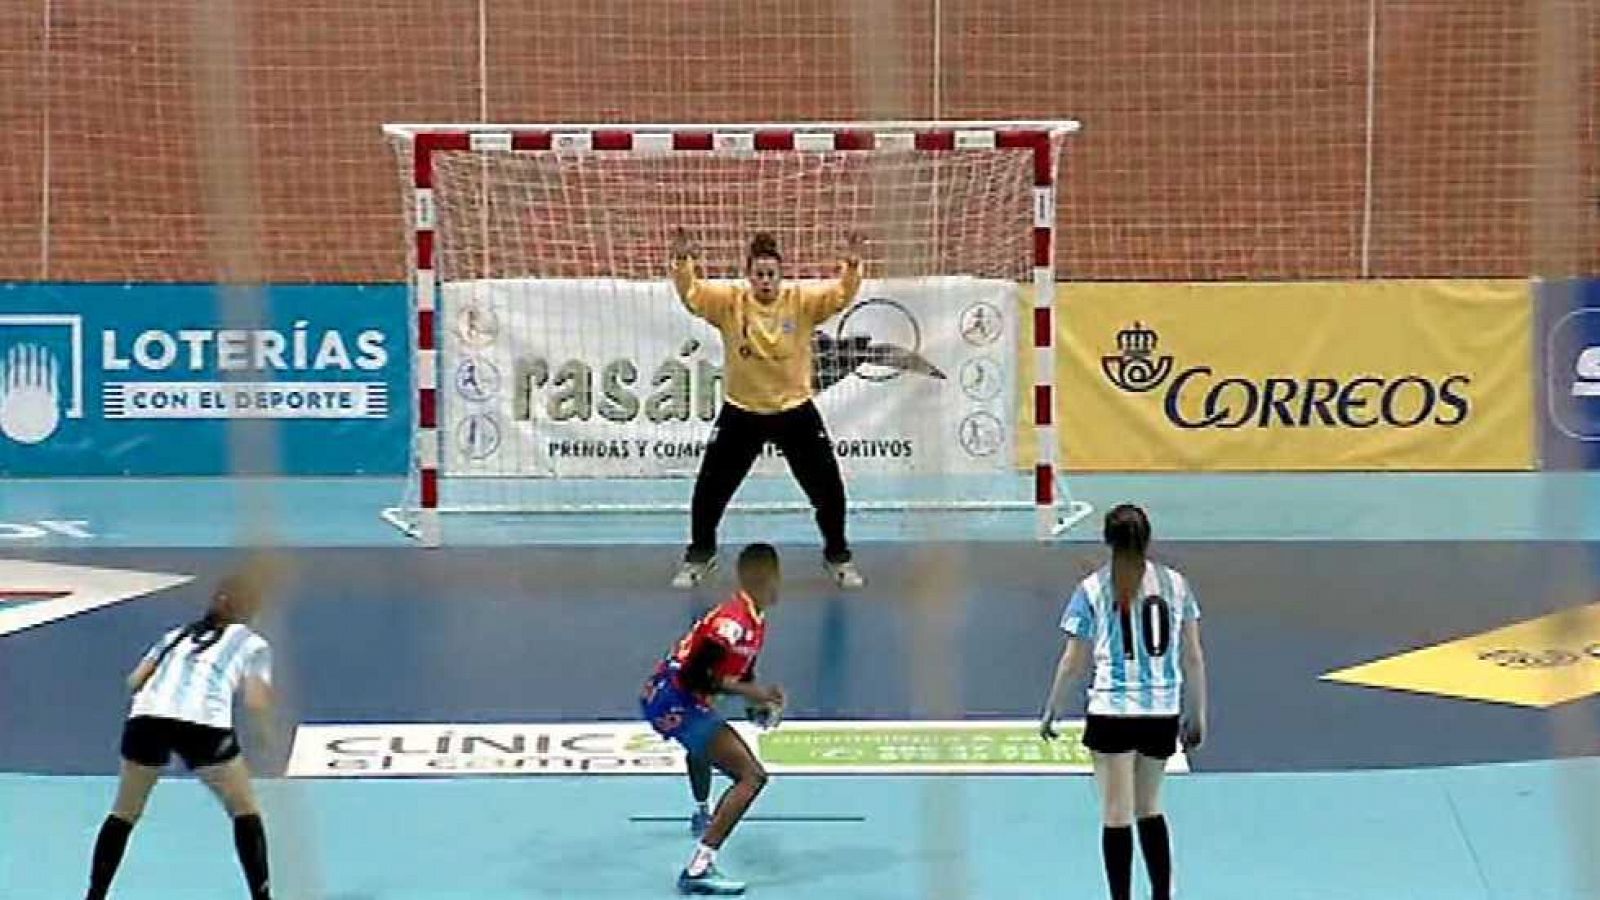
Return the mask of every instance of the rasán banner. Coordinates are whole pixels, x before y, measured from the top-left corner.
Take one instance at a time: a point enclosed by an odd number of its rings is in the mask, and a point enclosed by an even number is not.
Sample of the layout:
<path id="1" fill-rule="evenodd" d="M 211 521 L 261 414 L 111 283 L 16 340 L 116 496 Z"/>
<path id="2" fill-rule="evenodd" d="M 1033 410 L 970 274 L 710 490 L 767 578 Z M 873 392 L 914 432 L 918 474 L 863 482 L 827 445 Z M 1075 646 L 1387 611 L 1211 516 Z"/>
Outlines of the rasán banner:
<path id="1" fill-rule="evenodd" d="M 714 328 L 685 311 L 667 282 L 614 279 L 511 279 L 448 283 L 444 288 L 443 415 L 446 469 L 454 476 L 625 478 L 693 476 L 722 402 L 722 340 Z M 1017 286 L 1011 282 L 961 277 L 867 281 L 854 304 L 813 331 L 816 397 L 844 472 L 902 475 L 1008 471 L 1013 461 L 1016 381 L 1010 362 L 1015 354 Z M 757 463 L 757 471 L 783 472 L 783 460 L 770 453 Z"/>

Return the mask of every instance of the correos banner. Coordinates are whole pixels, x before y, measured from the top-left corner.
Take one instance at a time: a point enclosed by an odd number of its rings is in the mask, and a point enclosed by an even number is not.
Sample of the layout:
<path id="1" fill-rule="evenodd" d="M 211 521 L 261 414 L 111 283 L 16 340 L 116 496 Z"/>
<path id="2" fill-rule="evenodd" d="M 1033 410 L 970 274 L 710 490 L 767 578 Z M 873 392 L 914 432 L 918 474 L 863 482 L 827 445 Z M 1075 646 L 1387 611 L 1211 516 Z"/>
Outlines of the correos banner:
<path id="1" fill-rule="evenodd" d="M 1521 281 L 1386 281 L 1276 284 L 1093 284 L 1064 286 L 1060 294 L 1061 437 L 1067 468 L 1093 470 L 1526 470 L 1534 465 L 1533 382 L 1531 376 L 1532 307 L 1527 283 Z"/>

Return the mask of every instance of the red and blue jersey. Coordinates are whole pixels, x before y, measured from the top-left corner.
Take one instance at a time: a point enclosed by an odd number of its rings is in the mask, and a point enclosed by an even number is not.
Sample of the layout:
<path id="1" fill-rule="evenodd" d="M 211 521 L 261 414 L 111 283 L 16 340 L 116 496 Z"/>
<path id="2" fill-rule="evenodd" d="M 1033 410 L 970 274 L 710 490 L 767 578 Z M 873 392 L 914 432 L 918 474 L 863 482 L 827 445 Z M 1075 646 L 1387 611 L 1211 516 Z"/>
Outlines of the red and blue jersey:
<path id="1" fill-rule="evenodd" d="M 657 670 L 658 674 L 671 673 L 676 686 L 692 693 L 703 702 L 709 701 L 711 692 L 707 688 L 725 679 L 744 680 L 753 677 L 756 661 L 764 644 L 766 627 L 763 615 L 749 596 L 741 591 L 701 617 L 676 645 Z"/>

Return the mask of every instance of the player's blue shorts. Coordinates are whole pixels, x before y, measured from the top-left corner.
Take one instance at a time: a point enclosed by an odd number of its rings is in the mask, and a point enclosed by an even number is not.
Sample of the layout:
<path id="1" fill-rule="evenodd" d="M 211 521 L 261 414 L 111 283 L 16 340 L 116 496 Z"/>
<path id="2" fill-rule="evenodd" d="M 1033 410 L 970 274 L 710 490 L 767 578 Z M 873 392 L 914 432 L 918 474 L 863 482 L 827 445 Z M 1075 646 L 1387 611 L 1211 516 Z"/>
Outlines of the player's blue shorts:
<path id="1" fill-rule="evenodd" d="M 640 698 L 641 715 L 660 736 L 678 742 L 693 755 L 704 757 L 713 736 L 725 720 L 716 710 L 676 684 L 672 673 L 664 672 L 652 676 L 645 686 Z"/>

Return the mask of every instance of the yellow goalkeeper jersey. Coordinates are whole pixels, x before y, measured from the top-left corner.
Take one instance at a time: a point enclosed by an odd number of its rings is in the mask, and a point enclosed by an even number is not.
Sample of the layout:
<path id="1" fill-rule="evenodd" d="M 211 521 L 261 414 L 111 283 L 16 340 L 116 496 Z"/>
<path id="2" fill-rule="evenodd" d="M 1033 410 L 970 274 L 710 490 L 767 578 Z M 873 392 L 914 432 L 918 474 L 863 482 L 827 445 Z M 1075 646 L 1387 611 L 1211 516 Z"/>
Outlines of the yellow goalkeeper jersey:
<path id="1" fill-rule="evenodd" d="M 861 264 L 841 262 L 838 280 L 821 285 L 796 286 L 784 284 L 773 303 L 760 303 L 745 284 L 715 283 L 699 279 L 696 261 L 686 258 L 676 263 L 672 279 L 683 306 L 721 331 L 724 347 L 724 383 L 727 400 L 735 406 L 754 413 L 777 413 L 799 406 L 814 396 L 812 337 L 813 328 L 841 311 L 854 299 L 861 282 Z"/>

